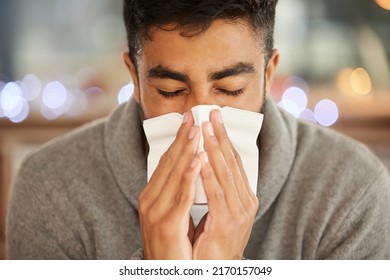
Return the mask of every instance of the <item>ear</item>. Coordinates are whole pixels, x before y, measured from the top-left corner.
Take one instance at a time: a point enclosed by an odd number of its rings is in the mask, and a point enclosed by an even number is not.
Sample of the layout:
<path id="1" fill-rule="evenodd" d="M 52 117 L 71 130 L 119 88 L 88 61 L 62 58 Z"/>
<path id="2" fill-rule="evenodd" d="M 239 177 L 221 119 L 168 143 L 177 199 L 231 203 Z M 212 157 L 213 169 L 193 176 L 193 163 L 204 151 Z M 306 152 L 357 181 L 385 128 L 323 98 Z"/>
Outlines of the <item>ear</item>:
<path id="1" fill-rule="evenodd" d="M 270 93 L 271 89 L 271 87 L 275 74 L 276 68 L 279 62 L 279 54 L 278 50 L 274 49 L 271 57 L 268 62 L 266 69 L 266 88 L 265 86 L 266 92 L 266 97 L 268 97 Z"/>
<path id="2" fill-rule="evenodd" d="M 135 66 L 130 58 L 130 56 L 129 52 L 123 52 L 122 55 L 124 61 L 130 73 L 132 80 L 134 84 L 134 97 L 137 103 L 141 102 L 140 101 L 139 82 L 137 71 Z"/>

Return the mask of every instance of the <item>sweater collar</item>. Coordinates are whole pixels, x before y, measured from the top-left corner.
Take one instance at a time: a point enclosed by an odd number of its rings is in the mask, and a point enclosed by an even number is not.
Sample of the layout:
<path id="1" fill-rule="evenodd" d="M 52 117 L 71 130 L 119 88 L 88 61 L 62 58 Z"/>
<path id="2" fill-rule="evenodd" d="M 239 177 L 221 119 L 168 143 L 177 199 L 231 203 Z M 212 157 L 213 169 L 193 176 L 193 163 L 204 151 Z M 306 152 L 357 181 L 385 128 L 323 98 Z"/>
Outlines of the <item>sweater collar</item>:
<path id="1" fill-rule="evenodd" d="M 257 194 L 259 201 L 259 209 L 255 221 L 259 219 L 270 207 L 281 191 L 286 181 L 291 169 L 295 155 L 297 143 L 297 123 L 296 119 L 287 113 L 279 109 L 274 102 L 269 97 L 264 108 L 264 119 L 259 138 L 259 174 Z"/>
<path id="2" fill-rule="evenodd" d="M 138 197 L 147 182 L 146 162 L 146 156 L 144 146 L 144 134 L 137 104 L 133 98 L 131 101 L 118 107 L 109 117 L 105 127 L 104 136 L 104 147 L 107 160 L 121 190 L 126 197 L 135 208 L 138 209 Z M 260 153 L 259 154 L 259 175 L 257 197 L 258 195 L 260 205 L 256 220 L 258 220 L 270 207 L 280 192 L 287 178 L 293 163 L 295 152 L 297 135 L 296 120 L 280 110 L 277 107 L 272 100 L 267 100 L 264 109 L 264 122 L 260 133 L 259 140 Z"/>
<path id="3" fill-rule="evenodd" d="M 104 134 L 104 141 L 106 157 L 112 172 L 115 177 L 120 189 L 133 206 L 138 210 L 138 197 L 147 182 L 146 159 L 144 140 L 144 134 L 137 104 L 133 98 L 131 101 L 121 105 L 110 115 L 106 124 Z"/>

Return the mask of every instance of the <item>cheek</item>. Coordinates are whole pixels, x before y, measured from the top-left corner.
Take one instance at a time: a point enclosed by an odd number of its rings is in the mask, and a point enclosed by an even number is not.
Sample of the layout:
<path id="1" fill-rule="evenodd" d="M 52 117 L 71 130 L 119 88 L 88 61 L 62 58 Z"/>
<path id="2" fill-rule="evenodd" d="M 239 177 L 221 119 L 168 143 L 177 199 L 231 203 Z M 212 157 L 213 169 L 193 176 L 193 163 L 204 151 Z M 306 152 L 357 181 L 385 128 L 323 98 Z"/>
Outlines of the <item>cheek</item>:
<path id="1" fill-rule="evenodd" d="M 260 110 L 263 104 L 264 100 L 265 93 L 264 92 L 264 83 L 262 82 L 256 81 L 250 86 L 248 88 L 244 94 L 240 96 L 237 96 L 236 100 L 232 100 L 232 102 L 236 106 L 230 105 L 231 107 L 235 107 L 249 111 L 258 112 L 260 112 Z"/>
<path id="2" fill-rule="evenodd" d="M 260 112 L 263 102 L 263 97 L 262 90 L 260 91 L 254 91 L 249 94 L 248 95 L 246 100 L 244 101 L 246 110 L 256 112 Z"/>

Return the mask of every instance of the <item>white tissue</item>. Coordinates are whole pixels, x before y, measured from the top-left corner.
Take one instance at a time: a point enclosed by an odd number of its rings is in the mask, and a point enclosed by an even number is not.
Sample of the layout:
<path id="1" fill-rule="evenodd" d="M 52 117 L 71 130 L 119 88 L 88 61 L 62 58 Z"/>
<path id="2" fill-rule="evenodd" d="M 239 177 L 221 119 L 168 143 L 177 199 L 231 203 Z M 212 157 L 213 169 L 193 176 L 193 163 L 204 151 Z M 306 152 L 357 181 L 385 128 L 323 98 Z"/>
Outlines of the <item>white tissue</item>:
<path id="1" fill-rule="evenodd" d="M 216 105 L 198 105 L 191 109 L 194 118 L 195 124 L 201 128 L 202 122 L 209 121 L 210 112 L 215 109 L 219 109 L 230 141 L 240 156 L 252 191 L 256 194 L 257 190 L 258 170 L 258 149 L 256 141 L 262 125 L 263 119 L 262 114 L 230 107 L 225 107 L 221 108 Z M 173 142 L 183 119 L 183 115 L 176 113 L 171 113 L 146 120 L 143 123 L 144 129 L 149 146 L 149 151 L 147 163 L 148 182 L 149 181 L 161 157 Z M 205 194 L 201 177 L 199 176 L 196 182 L 196 189 L 195 204 L 191 213 L 192 214 L 196 225 L 202 217 L 207 211 L 207 198 Z M 204 145 L 203 136 L 201 132 L 198 152 L 205 150 Z"/>
<path id="2" fill-rule="evenodd" d="M 224 123 L 226 129 L 231 142 L 240 155 L 252 190 L 256 194 L 258 171 L 258 150 L 256 142 L 263 120 L 263 115 L 261 114 L 229 107 L 225 107 L 221 108 L 215 105 L 198 105 L 191 109 L 196 124 L 200 127 L 202 122 L 209 121 L 210 112 L 214 109 L 220 109 Z M 183 116 L 177 113 L 172 113 L 149 119 L 144 121 L 144 129 L 150 148 L 148 158 L 148 165 L 147 169 L 149 181 L 163 153 L 167 150 L 174 140 L 177 132 L 182 122 Z M 200 186 L 197 189 L 197 193 L 195 201 L 196 204 L 203 204 L 208 202 L 203 190 Z M 204 151 L 204 142 L 202 132 L 197 152 Z"/>

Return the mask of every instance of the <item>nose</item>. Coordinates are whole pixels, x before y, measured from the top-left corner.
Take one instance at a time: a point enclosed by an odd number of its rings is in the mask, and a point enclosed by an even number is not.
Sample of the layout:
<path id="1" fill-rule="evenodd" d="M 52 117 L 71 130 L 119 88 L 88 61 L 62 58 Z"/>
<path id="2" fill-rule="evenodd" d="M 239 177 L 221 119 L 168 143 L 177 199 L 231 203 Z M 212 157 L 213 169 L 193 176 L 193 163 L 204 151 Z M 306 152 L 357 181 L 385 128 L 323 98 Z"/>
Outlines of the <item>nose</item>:
<path id="1" fill-rule="evenodd" d="M 188 96 L 185 103 L 185 111 L 187 111 L 194 107 L 198 105 L 218 105 L 216 99 L 215 101 L 215 96 L 206 89 L 193 89 Z"/>

